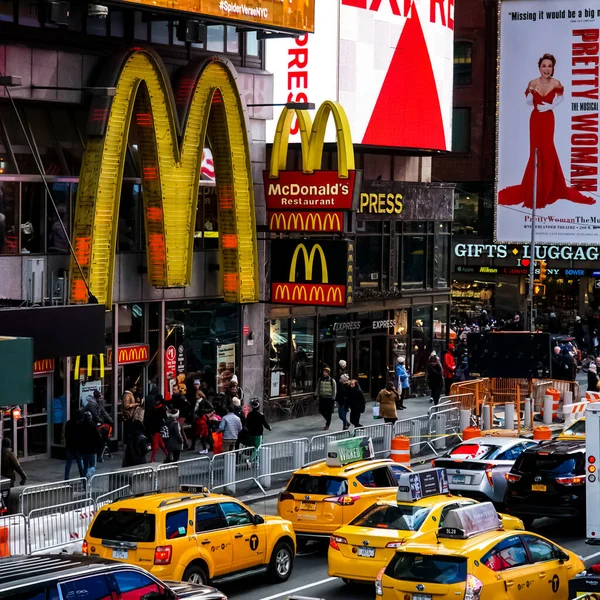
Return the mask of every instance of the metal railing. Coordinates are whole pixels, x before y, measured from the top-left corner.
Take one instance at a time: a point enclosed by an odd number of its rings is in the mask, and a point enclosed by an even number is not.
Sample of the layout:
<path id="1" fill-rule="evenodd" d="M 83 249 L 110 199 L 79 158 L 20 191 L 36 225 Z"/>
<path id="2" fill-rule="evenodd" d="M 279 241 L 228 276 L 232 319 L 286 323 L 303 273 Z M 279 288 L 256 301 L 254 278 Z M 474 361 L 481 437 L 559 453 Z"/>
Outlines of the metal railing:
<path id="1" fill-rule="evenodd" d="M 0 557 L 29 554 L 29 534 L 27 517 L 23 514 L 17 514 L 13 515 L 8 515 L 0 517 Z"/>
<path id="2" fill-rule="evenodd" d="M 160 465 L 156 470 L 156 476 L 155 489 L 167 492 L 177 492 L 181 485 L 185 484 L 211 488 L 211 459 L 206 456 L 201 457 Z"/>
<path id="3" fill-rule="evenodd" d="M 325 459 L 327 454 L 327 446 L 329 442 L 353 437 L 349 429 L 343 431 L 326 434 L 320 434 L 311 438 L 309 446 L 310 448 L 310 459 L 306 462 L 316 462 Z"/>
<path id="4" fill-rule="evenodd" d="M 357 437 L 364 436 L 371 437 L 375 454 L 377 456 L 389 454 L 391 446 L 391 440 L 393 436 L 393 425 L 390 423 L 379 423 L 381 424 L 370 425 L 354 429 L 354 436 Z"/>
<path id="5" fill-rule="evenodd" d="M 107 494 L 114 490 L 129 486 L 132 494 L 141 494 L 156 490 L 156 472 L 155 468 L 151 466 L 146 467 L 139 467 L 106 473 L 97 473 L 90 479 L 88 496 L 93 499 Z"/>
<path id="6" fill-rule="evenodd" d="M 86 487 L 87 483 L 85 478 L 73 479 L 43 484 L 26 486 L 21 489 L 19 496 L 19 512 L 23 514 L 28 514 L 33 510 L 40 508 L 62 504 L 87 497 Z"/>

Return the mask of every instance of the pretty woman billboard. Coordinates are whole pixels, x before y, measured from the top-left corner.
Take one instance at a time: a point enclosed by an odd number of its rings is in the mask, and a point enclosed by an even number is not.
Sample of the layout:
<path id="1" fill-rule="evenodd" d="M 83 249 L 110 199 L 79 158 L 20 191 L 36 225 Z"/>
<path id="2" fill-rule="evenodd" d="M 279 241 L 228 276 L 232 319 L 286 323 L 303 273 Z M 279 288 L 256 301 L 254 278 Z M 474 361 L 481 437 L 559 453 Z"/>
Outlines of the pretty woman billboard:
<path id="1" fill-rule="evenodd" d="M 499 94 L 498 169 L 496 218 L 496 240 L 506 242 L 527 242 L 531 239 L 532 211 L 534 200 L 534 173 L 537 169 L 536 216 L 536 237 L 539 243 L 570 244 L 598 244 L 600 240 L 598 153 L 598 114 L 600 9 L 580 0 L 504 0 L 501 6 Z"/>

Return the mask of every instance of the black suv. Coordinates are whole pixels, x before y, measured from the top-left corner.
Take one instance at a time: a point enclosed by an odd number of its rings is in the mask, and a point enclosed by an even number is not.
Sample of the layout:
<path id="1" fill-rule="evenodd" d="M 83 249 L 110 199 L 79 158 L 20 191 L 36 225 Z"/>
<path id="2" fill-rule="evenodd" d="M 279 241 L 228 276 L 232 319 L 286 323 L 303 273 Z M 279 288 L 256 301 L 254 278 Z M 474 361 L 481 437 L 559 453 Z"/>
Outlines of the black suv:
<path id="1" fill-rule="evenodd" d="M 527 529 L 535 519 L 541 516 L 560 517 L 585 517 L 585 507 L 586 453 L 584 440 L 554 440 L 529 449 L 522 453 L 506 476 L 508 484 L 505 499 L 506 511 L 521 518 Z"/>
<path id="2" fill-rule="evenodd" d="M 186 583 L 169 583 L 161 582 L 139 567 L 116 562 L 64 555 L 42 555 L 38 556 L 16 556 L 0 559 L 0 599 L 22 600 L 101 599 L 128 600 L 226 600 L 225 596 L 213 588 Z"/>

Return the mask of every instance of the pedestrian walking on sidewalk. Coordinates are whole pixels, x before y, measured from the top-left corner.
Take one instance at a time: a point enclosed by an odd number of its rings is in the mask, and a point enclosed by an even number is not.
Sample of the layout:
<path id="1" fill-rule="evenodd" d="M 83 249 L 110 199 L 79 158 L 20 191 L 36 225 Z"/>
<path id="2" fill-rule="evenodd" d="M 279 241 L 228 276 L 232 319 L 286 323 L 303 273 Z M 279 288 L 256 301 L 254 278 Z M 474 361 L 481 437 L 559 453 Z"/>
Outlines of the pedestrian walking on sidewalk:
<path id="1" fill-rule="evenodd" d="M 128 438 L 131 432 L 131 427 L 136 411 L 141 405 L 141 401 L 136 399 L 134 395 L 131 391 L 127 390 L 123 393 L 122 400 L 123 435 L 123 440 L 126 445 L 128 442 Z"/>
<path id="2" fill-rule="evenodd" d="M 399 400 L 399 396 L 391 380 L 387 384 L 385 389 L 380 391 L 375 402 L 379 404 L 379 415 L 383 418 L 385 423 L 389 423 L 394 424 L 397 420 L 397 403 Z"/>
<path id="3" fill-rule="evenodd" d="M 273 430 L 267 422 L 264 415 L 260 410 L 260 404 L 258 400 L 253 400 L 251 404 L 252 409 L 246 419 L 246 427 L 248 431 L 248 438 L 249 444 L 253 449 L 252 458 L 247 460 L 247 463 L 250 469 L 256 463 L 256 458 L 261 445 L 265 428 L 269 431 Z"/>
<path id="4" fill-rule="evenodd" d="M 223 433 L 223 452 L 230 452 L 234 450 L 240 433 L 242 429 L 242 424 L 240 418 L 235 413 L 235 408 L 232 403 L 228 408 L 228 414 L 223 417 L 219 425 L 218 431 Z"/>
<path id="5" fill-rule="evenodd" d="M 156 453 L 159 448 L 164 452 L 166 461 L 168 458 L 168 451 L 166 447 L 166 442 L 169 436 L 166 422 L 167 420 L 167 412 L 164 403 L 163 395 L 157 394 L 148 410 L 146 410 L 144 424 L 150 438 L 152 449 L 151 462 L 155 462 Z"/>
<path id="6" fill-rule="evenodd" d="M 91 479 L 96 470 L 97 458 L 98 453 L 102 450 L 103 444 L 103 440 L 90 412 L 85 412 L 83 421 L 81 425 L 80 449 L 83 465 L 84 475 L 88 480 Z"/>
<path id="7" fill-rule="evenodd" d="M 183 448 L 187 449 L 191 449 L 191 444 L 188 444 L 188 440 L 185 431 L 185 425 L 187 418 L 191 415 L 192 408 L 185 395 L 181 391 L 180 386 L 176 385 L 173 389 L 173 393 L 171 401 L 171 405 L 179 414 L 178 420 L 180 425 L 181 433 L 183 440 Z"/>
<path id="8" fill-rule="evenodd" d="M 454 380 L 456 365 L 455 359 L 453 354 L 454 350 L 454 344 L 449 344 L 447 349 L 444 353 L 442 358 L 443 366 L 443 376 L 445 383 L 445 394 L 446 396 L 450 395 L 451 389 L 452 384 Z"/>
<path id="9" fill-rule="evenodd" d="M 436 352 L 434 350 L 430 355 L 427 373 L 427 382 L 431 392 L 432 402 L 436 405 L 438 404 L 444 384 L 443 370 Z"/>
<path id="10" fill-rule="evenodd" d="M 349 383 L 350 379 L 348 375 L 344 373 L 340 377 L 338 387 L 337 385 L 336 401 L 338 408 L 338 416 L 342 422 L 343 426 L 343 430 L 347 430 L 350 425 L 347 418 L 348 412 L 348 397 Z"/>
<path id="11" fill-rule="evenodd" d="M 352 379 L 348 382 L 347 399 L 347 405 L 350 411 L 350 423 L 356 428 L 364 427 L 360 422 L 361 415 L 365 412 L 366 402 L 364 395 L 357 380 Z"/>
<path id="12" fill-rule="evenodd" d="M 65 476 L 65 480 L 69 480 L 72 463 L 75 462 L 78 468 L 79 475 L 83 478 L 85 475 L 80 449 L 81 443 L 81 432 L 83 420 L 83 415 L 81 411 L 77 409 L 73 411 L 71 418 L 67 422 L 65 426 L 65 441 L 66 453 Z"/>
<path id="13" fill-rule="evenodd" d="M 405 409 L 404 402 L 408 397 L 409 391 L 410 390 L 409 375 L 405 366 L 405 358 L 401 356 L 397 359 L 396 371 L 397 383 L 397 389 L 400 395 L 399 409 L 403 410 Z"/>
<path id="14" fill-rule="evenodd" d="M 134 420 L 131 424 L 128 440 L 124 455 L 123 463 L 122 467 L 136 466 L 146 464 L 146 455 L 151 449 L 151 445 L 148 439 L 142 422 L 138 420 Z"/>
<path id="15" fill-rule="evenodd" d="M 176 410 L 169 413 L 167 419 L 167 426 L 169 435 L 167 444 L 168 452 L 168 462 L 177 462 L 180 460 L 181 452 L 184 446 L 184 439 L 181 426 L 179 420 L 180 416 L 179 411 Z"/>
<path id="16" fill-rule="evenodd" d="M 27 476 L 21 466 L 19 461 L 12 448 L 11 440 L 7 438 L 3 438 L 2 443 L 0 461 L 1 459 L 1 470 L 0 472 L 1 476 L 9 479 L 11 487 L 15 486 L 17 473 L 21 477 L 20 484 L 22 486 L 26 484 Z"/>
<path id="17" fill-rule="evenodd" d="M 591 363 L 588 368 L 587 379 L 588 384 L 587 391 L 594 392 L 598 392 L 600 384 L 600 379 L 598 375 L 596 365 L 593 363 Z"/>
<path id="18" fill-rule="evenodd" d="M 325 420 L 325 425 L 324 430 L 328 430 L 330 426 L 334 403 L 336 397 L 337 389 L 336 382 L 331 376 L 329 367 L 325 367 L 323 370 L 323 375 L 318 379 L 317 386 L 316 397 L 319 402 L 319 411 Z"/>

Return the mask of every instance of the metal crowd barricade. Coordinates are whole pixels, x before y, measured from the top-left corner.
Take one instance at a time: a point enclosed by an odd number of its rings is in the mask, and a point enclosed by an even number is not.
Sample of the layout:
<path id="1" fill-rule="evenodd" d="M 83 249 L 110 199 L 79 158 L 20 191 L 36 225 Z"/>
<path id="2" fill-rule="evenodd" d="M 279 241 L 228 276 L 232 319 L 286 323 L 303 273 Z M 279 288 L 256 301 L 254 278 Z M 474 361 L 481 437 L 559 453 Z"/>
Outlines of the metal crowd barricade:
<path id="1" fill-rule="evenodd" d="M 269 488 L 273 483 L 273 479 L 280 479 L 281 475 L 289 475 L 306 464 L 310 455 L 309 440 L 306 438 L 295 439 L 295 440 L 265 444 L 260 447 L 259 452 L 259 471 L 258 478 L 261 482 L 264 488 Z"/>
<path id="2" fill-rule="evenodd" d="M 12 556 L 29 554 L 29 545 L 28 524 L 27 519 L 24 514 L 17 514 L 0 517 L 0 557 Z"/>
<path id="3" fill-rule="evenodd" d="M 59 505 L 34 510 L 28 515 L 29 529 L 29 553 L 35 553 L 55 549 L 78 551 L 94 515 L 94 501 L 89 498 Z"/>
<path id="4" fill-rule="evenodd" d="M 431 406 L 428 411 L 429 416 L 444 411 L 455 408 L 460 411 L 463 407 L 462 403 L 459 401 L 446 401 L 442 403 L 441 399 L 438 405 Z M 445 397 L 448 398 L 453 398 L 451 397 Z"/>
<path id="5" fill-rule="evenodd" d="M 352 437 L 352 433 L 348 430 L 327 434 L 320 434 L 311 438 L 309 446 L 310 448 L 310 456 L 306 462 L 315 462 L 326 459 L 327 453 L 327 447 L 330 442 Z"/>
<path id="6" fill-rule="evenodd" d="M 86 478 L 77 478 L 68 480 L 36 485 L 25 486 L 21 491 L 19 495 L 19 512 L 25 514 L 29 514 L 32 510 L 66 503 L 81 499 L 86 498 Z"/>
<path id="7" fill-rule="evenodd" d="M 394 436 L 401 435 L 410 438 L 410 449 L 411 457 L 418 456 L 427 446 L 429 431 L 429 415 L 421 415 L 416 417 L 399 420 L 394 424 Z"/>
<path id="8" fill-rule="evenodd" d="M 431 450 L 437 455 L 439 450 L 444 450 L 452 443 L 461 440 L 460 423 L 460 408 L 451 408 L 446 410 L 440 411 L 435 413 L 430 416 L 429 425 L 429 438 L 427 443 Z"/>
<path id="9" fill-rule="evenodd" d="M 452 384 L 450 392 L 450 395 L 460 395 L 468 393 L 473 394 L 474 398 L 474 405 L 472 409 L 477 417 L 480 413 L 480 408 L 489 392 L 490 381 L 487 377 L 481 379 L 471 380 Z"/>
<path id="10" fill-rule="evenodd" d="M 354 437 L 364 436 L 371 437 L 375 454 L 376 455 L 389 456 L 391 445 L 391 441 L 393 433 L 393 425 L 390 423 L 382 423 L 378 424 L 372 425 L 354 429 Z"/>
<path id="11" fill-rule="evenodd" d="M 132 494 L 140 494 L 150 492 L 156 490 L 156 473 L 153 467 L 149 466 L 147 467 L 139 467 L 112 472 L 95 474 L 91 479 L 89 485 L 89 497 L 95 500 L 98 496 L 102 496 L 107 494 L 114 490 L 129 486 Z"/>
<path id="12" fill-rule="evenodd" d="M 471 414 L 475 412 L 476 403 L 474 394 L 470 392 L 464 392 L 466 393 L 455 394 L 447 396 L 442 396 L 439 402 L 438 407 L 450 403 L 454 406 L 456 403 L 460 404 L 460 408 L 471 411 Z"/>
<path id="13" fill-rule="evenodd" d="M 97 511 L 104 506 L 112 503 L 123 498 L 131 497 L 131 489 L 129 485 L 127 485 L 120 488 L 111 491 L 97 497 L 94 502 L 95 511 Z"/>
<path id="14" fill-rule="evenodd" d="M 156 489 L 165 492 L 175 492 L 179 491 L 180 486 L 185 484 L 208 488 L 211 484 L 211 458 L 204 456 L 161 465 L 156 470 Z"/>
<path id="15" fill-rule="evenodd" d="M 249 482 L 254 482 L 264 493 L 264 489 L 259 482 L 260 468 L 259 452 L 251 447 L 246 447 L 235 451 L 222 453 L 213 456 L 211 463 L 211 483 L 210 487 L 211 491 L 220 490 L 226 493 L 235 494 L 238 484 Z"/>

